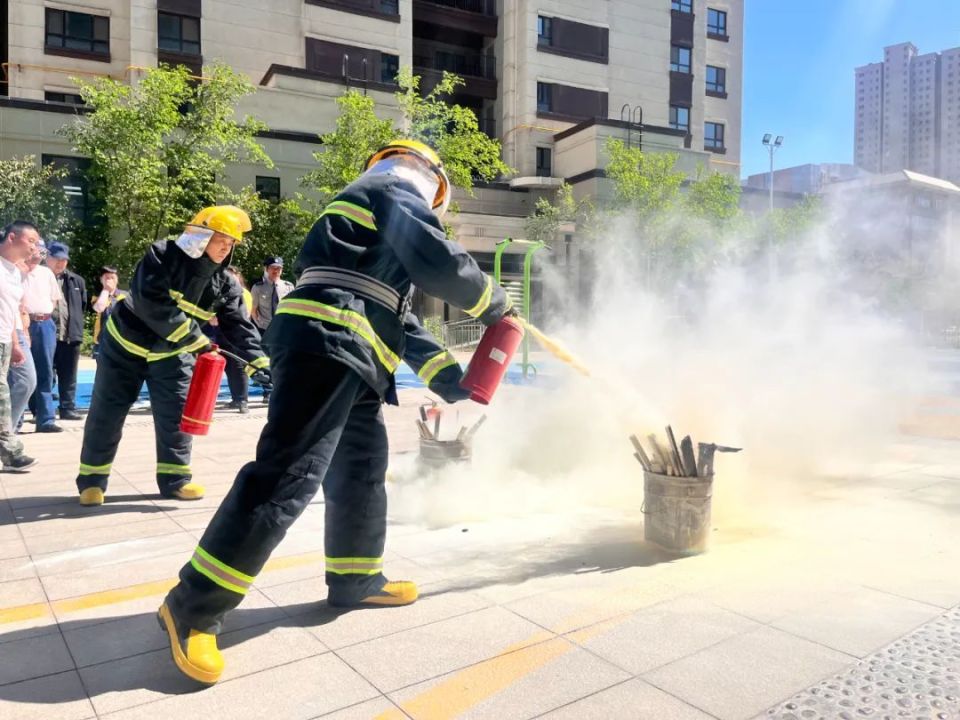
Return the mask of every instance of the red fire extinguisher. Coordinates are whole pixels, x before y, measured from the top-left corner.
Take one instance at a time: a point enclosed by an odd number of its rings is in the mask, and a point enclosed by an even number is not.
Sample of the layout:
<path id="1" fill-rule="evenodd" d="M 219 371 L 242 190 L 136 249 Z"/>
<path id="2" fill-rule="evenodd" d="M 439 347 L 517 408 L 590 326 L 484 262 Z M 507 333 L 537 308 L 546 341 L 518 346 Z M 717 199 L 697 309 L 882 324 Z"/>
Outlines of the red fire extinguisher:
<path id="1" fill-rule="evenodd" d="M 182 432 L 194 435 L 208 435 L 226 363 L 225 358 L 219 353 L 217 345 L 211 345 L 211 350 L 198 355 L 179 428 Z"/>
<path id="2" fill-rule="evenodd" d="M 495 324 L 488 327 L 485 332 L 461 382 L 461 387 L 471 391 L 471 400 L 484 405 L 489 403 L 507 371 L 512 358 L 524 335 L 524 329 L 520 320 L 514 317 L 505 316 Z"/>

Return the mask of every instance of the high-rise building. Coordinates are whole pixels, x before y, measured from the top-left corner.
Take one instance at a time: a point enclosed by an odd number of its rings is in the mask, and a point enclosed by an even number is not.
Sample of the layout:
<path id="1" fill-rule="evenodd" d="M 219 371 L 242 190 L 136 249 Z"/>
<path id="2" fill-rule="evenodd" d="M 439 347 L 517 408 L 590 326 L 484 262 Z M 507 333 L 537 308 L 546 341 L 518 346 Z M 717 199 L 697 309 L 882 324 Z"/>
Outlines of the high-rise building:
<path id="1" fill-rule="evenodd" d="M 960 48 L 920 55 L 912 43 L 904 43 L 884 48 L 884 61 L 856 68 L 855 129 L 855 162 L 857 166 L 874 173 L 888 173 L 906 169 L 932 176 L 955 180 L 960 179 Z"/>
<path id="2" fill-rule="evenodd" d="M 258 91 L 242 100 L 239 110 L 263 120 L 269 128 L 260 139 L 277 168 L 231 165 L 226 180 L 232 186 L 256 185 L 263 194 L 275 197 L 298 190 L 298 179 L 314 166 L 313 153 L 322 149 L 317 136 L 334 129 L 338 98 L 348 86 L 359 88 L 373 98 L 381 116 L 397 116 L 395 75 L 399 67 L 411 66 L 430 90 L 448 69 L 466 80 L 452 100 L 475 110 L 483 130 L 502 141 L 505 160 L 517 173 L 458 200 L 462 211 L 452 219 L 460 240 L 484 262 L 502 237 L 523 237 L 523 222 L 538 198 L 566 180 L 580 198 L 604 193 L 605 139 L 615 137 L 647 150 L 676 152 L 681 168 L 692 173 L 700 166 L 739 175 L 741 106 L 743 0 L 311 0 L 85 0 L 81 3 L 46 0 L 4 0 L 0 5 L 0 64 L 0 157 L 31 155 L 69 165 L 78 205 L 83 204 L 83 160 L 56 131 L 82 103 L 70 78 L 108 75 L 132 83 L 159 63 L 183 64 L 195 70 L 218 59 L 249 76 Z"/>

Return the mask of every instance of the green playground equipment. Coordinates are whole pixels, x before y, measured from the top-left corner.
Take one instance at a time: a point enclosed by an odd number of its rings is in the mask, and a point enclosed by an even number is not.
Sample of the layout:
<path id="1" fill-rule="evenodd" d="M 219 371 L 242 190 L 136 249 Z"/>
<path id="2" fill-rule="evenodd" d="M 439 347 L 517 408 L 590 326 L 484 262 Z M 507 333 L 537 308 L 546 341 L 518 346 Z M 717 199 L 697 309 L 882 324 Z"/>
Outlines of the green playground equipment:
<path id="1" fill-rule="evenodd" d="M 533 255 L 542 248 L 552 250 L 549 245 L 541 241 L 514 240 L 509 237 L 496 244 L 494 263 L 494 279 L 499 285 L 501 280 L 501 266 L 503 253 L 510 244 L 517 244 L 527 246 L 525 253 L 523 274 L 524 278 L 522 299 L 523 303 L 522 313 L 525 320 L 531 321 L 531 287 Z M 525 332 L 522 344 L 522 369 L 524 380 L 528 375 L 528 370 L 532 369 L 534 374 L 538 373 L 535 366 L 529 362 L 529 334 Z"/>

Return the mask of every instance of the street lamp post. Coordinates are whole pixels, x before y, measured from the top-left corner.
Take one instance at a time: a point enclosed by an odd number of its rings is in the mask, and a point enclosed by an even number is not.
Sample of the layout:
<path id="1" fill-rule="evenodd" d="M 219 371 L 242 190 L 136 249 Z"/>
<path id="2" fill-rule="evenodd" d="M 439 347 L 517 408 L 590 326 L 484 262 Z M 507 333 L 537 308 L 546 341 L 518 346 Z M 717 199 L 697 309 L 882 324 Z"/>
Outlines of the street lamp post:
<path id="1" fill-rule="evenodd" d="M 783 144 L 784 136 L 777 136 L 774 140 L 772 134 L 768 133 L 763 136 L 762 143 L 768 148 L 770 160 L 769 181 L 768 180 L 769 190 L 769 208 L 771 212 L 774 207 L 773 193 L 774 187 L 774 152 Z"/>
<path id="2" fill-rule="evenodd" d="M 779 135 L 774 138 L 771 133 L 765 133 L 762 139 L 762 144 L 768 148 L 770 161 L 770 166 L 768 182 L 769 198 L 769 211 L 771 215 L 774 208 L 774 154 L 777 149 L 783 145 L 784 137 Z M 770 279 L 773 280 L 776 275 L 776 262 L 773 244 L 773 228 L 771 223 L 768 233 L 768 258 Z"/>

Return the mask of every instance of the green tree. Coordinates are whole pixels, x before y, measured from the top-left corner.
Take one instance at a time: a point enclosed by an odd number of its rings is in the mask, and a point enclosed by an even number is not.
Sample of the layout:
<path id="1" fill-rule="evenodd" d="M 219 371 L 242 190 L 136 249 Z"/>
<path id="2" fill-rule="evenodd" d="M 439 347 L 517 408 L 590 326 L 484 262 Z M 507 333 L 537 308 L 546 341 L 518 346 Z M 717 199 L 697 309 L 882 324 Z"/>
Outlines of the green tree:
<path id="1" fill-rule="evenodd" d="M 435 149 L 441 157 L 452 184 L 470 191 L 475 178 L 490 181 L 512 171 L 501 159 L 501 144 L 480 131 L 476 116 L 471 109 L 447 102 L 444 98 L 452 94 L 464 81 L 456 75 L 445 72 L 441 81 L 426 95 L 420 93 L 420 77 L 412 74 L 409 68 L 402 68 L 397 78 L 398 86 L 396 97 L 401 114 L 399 123 L 377 117 L 373 99 L 352 88 L 337 100 L 340 111 L 335 131 L 321 136 L 324 149 L 314 154 L 318 167 L 303 177 L 302 185 L 317 191 L 325 201 L 359 176 L 367 158 L 391 139 L 400 138 L 415 139 L 425 142 Z"/>
<path id="2" fill-rule="evenodd" d="M 291 198 L 285 197 L 278 201 L 261 198 L 253 188 L 247 187 L 242 190 L 232 199 L 233 203 L 245 209 L 251 217 L 252 229 L 244 238 L 244 242 L 236 246 L 233 263 L 240 268 L 249 284 L 255 282 L 263 272 L 262 260 L 269 255 L 279 255 L 285 259 L 285 275 L 292 280 L 293 263 L 316 216 L 309 208 L 310 203 L 299 194 Z"/>
<path id="3" fill-rule="evenodd" d="M 807 195 L 796 205 L 789 208 L 775 208 L 769 215 L 768 223 L 775 243 L 780 245 L 799 240 L 810 230 L 824 219 L 822 199 L 815 195 Z"/>
<path id="4" fill-rule="evenodd" d="M 68 240 L 72 238 L 75 222 L 64 191 L 57 183 L 65 174 L 65 170 L 51 165 L 39 166 L 34 155 L 0 161 L 0 227 L 18 219 L 30 221 L 37 225 L 43 237 L 50 236 Z"/>
<path id="5" fill-rule="evenodd" d="M 370 155 L 393 138 L 396 132 L 392 121 L 376 117 L 374 99 L 354 89 L 350 89 L 335 100 L 339 110 L 335 131 L 320 136 L 324 149 L 313 154 L 319 166 L 305 175 L 301 180 L 302 185 L 319 193 L 323 203 L 360 175 L 364 163 Z"/>
<path id="6" fill-rule="evenodd" d="M 266 126 L 251 117 L 237 119 L 235 107 L 238 100 L 256 90 L 246 78 L 220 63 L 205 68 L 203 82 L 193 82 L 186 67 L 149 69 L 138 83 L 130 85 L 107 78 L 77 82 L 81 94 L 91 111 L 60 130 L 73 144 L 75 151 L 91 159 L 91 173 L 99 193 L 110 234 L 124 240 L 117 253 L 117 262 L 123 271 L 129 271 L 149 244 L 177 229 L 199 209 L 230 193 L 219 181 L 226 163 L 242 161 L 273 165 L 254 135 Z"/>
<path id="7" fill-rule="evenodd" d="M 549 242 L 555 238 L 561 226 L 568 223 L 573 223 L 580 226 L 590 223 L 593 208 L 588 200 L 577 201 L 574 196 L 572 186 L 564 183 L 556 191 L 553 202 L 544 197 L 538 197 L 533 213 L 525 219 L 525 238 L 530 241 Z"/>
<path id="8" fill-rule="evenodd" d="M 706 172 L 702 166 L 698 170 L 696 179 L 690 183 L 683 197 L 683 207 L 693 215 L 715 226 L 721 226 L 739 217 L 741 213 L 739 205 L 741 188 L 737 178 L 730 174 L 715 172 Z"/>
<path id="9" fill-rule="evenodd" d="M 614 191 L 611 209 L 632 212 L 639 220 L 644 221 L 659 213 L 669 211 L 677 205 L 685 175 L 675 167 L 679 156 L 672 153 L 647 153 L 636 147 L 629 147 L 619 140 L 610 139 L 606 146 L 610 159 L 606 169 L 607 177 L 611 179 Z"/>

